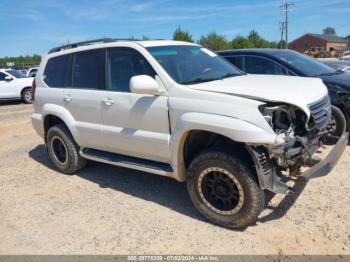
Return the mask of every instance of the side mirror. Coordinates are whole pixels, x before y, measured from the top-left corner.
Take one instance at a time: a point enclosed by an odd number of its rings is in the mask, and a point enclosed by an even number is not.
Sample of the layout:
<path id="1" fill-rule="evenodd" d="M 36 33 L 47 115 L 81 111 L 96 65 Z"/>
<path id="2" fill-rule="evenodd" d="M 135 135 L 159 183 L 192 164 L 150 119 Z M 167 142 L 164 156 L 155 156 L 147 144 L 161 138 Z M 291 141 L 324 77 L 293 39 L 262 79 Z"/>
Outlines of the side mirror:
<path id="1" fill-rule="evenodd" d="M 11 81 L 14 79 L 10 76 L 5 76 L 4 80 L 5 78 L 5 82 L 6 81 L 10 82 Z"/>
<path id="2" fill-rule="evenodd" d="M 147 75 L 138 75 L 138 76 L 131 77 L 129 86 L 132 93 L 139 94 L 158 95 L 162 94 L 161 93 L 158 84 L 153 78 Z"/>

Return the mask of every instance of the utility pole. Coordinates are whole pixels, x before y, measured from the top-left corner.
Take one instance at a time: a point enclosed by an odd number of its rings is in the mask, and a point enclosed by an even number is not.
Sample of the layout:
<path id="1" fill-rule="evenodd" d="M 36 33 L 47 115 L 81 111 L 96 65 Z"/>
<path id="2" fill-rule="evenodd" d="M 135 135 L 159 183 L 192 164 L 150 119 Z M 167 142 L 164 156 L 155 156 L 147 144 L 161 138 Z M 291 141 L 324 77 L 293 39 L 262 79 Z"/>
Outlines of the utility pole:
<path id="1" fill-rule="evenodd" d="M 280 43 L 281 45 L 283 42 L 283 38 L 285 27 L 285 22 L 280 22 L 280 26 L 281 36 Z M 283 46 L 280 45 L 279 48 L 285 48 L 285 46 L 281 47 Z"/>
<path id="2" fill-rule="evenodd" d="M 283 12 L 285 12 L 285 20 L 284 24 L 285 28 L 285 47 L 287 50 L 288 46 L 288 17 L 289 7 L 293 5 L 294 5 L 294 4 L 286 2 L 284 4 L 279 7 L 282 8 L 283 8 Z"/>

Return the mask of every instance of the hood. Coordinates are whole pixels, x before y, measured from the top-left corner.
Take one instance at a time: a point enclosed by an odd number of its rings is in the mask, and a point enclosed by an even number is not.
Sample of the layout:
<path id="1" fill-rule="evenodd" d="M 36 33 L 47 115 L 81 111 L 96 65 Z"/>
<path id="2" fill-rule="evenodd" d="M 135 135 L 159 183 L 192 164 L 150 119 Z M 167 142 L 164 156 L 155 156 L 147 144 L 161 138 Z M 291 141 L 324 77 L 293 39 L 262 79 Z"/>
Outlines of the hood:
<path id="1" fill-rule="evenodd" d="M 325 97 L 328 93 L 326 86 L 323 83 L 321 79 L 313 78 L 283 76 L 267 75 L 244 75 L 233 77 L 189 86 L 193 89 L 235 95 L 262 101 L 269 102 L 280 102 L 294 105 L 302 109 L 309 115 L 310 113 L 308 105 Z"/>
<path id="2" fill-rule="evenodd" d="M 338 84 L 342 86 L 342 87 L 348 91 L 350 91 L 350 73 L 348 72 L 344 72 L 342 73 L 333 75 L 325 76 L 320 77 L 326 82 L 333 84 Z"/>

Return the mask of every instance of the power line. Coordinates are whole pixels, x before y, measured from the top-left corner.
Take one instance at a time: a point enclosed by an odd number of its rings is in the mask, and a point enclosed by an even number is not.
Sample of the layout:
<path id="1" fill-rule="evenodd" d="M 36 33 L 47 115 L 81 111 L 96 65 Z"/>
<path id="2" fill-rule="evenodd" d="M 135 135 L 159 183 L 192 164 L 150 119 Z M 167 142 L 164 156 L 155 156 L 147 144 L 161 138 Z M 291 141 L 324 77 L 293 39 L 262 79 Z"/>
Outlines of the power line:
<path id="1" fill-rule="evenodd" d="M 281 11 L 285 12 L 285 20 L 284 24 L 285 30 L 285 48 L 288 48 L 288 17 L 289 7 L 295 4 L 291 3 L 285 2 L 284 4 L 279 7 L 284 9 Z"/>

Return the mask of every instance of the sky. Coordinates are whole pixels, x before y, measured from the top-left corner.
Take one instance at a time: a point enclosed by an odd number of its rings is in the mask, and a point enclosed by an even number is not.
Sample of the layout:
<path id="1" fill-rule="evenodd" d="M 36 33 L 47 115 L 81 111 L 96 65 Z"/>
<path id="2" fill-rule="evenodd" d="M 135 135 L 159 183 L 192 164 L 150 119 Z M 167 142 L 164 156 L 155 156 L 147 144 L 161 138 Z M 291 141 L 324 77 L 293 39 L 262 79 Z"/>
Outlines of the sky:
<path id="1" fill-rule="evenodd" d="M 249 31 L 254 29 L 263 37 L 271 41 L 280 39 L 279 22 L 283 21 L 284 14 L 279 6 L 284 2 L 280 0 L 252 0 L 248 1 L 237 0 L 79 0 L 0 0 L 0 57 L 37 54 L 46 54 L 50 48 L 66 43 L 94 39 L 103 37 L 126 38 L 133 36 L 138 39 L 145 35 L 153 39 L 170 39 L 174 31 L 178 26 L 188 31 L 198 40 L 200 36 L 214 31 L 225 36 L 229 40 L 238 35 L 247 35 Z M 289 2 L 294 3 L 289 14 L 289 39 L 293 40 L 305 33 L 322 33 L 322 29 L 328 26 L 334 27 L 338 35 L 343 36 L 350 35 L 350 0 L 293 0 Z"/>

